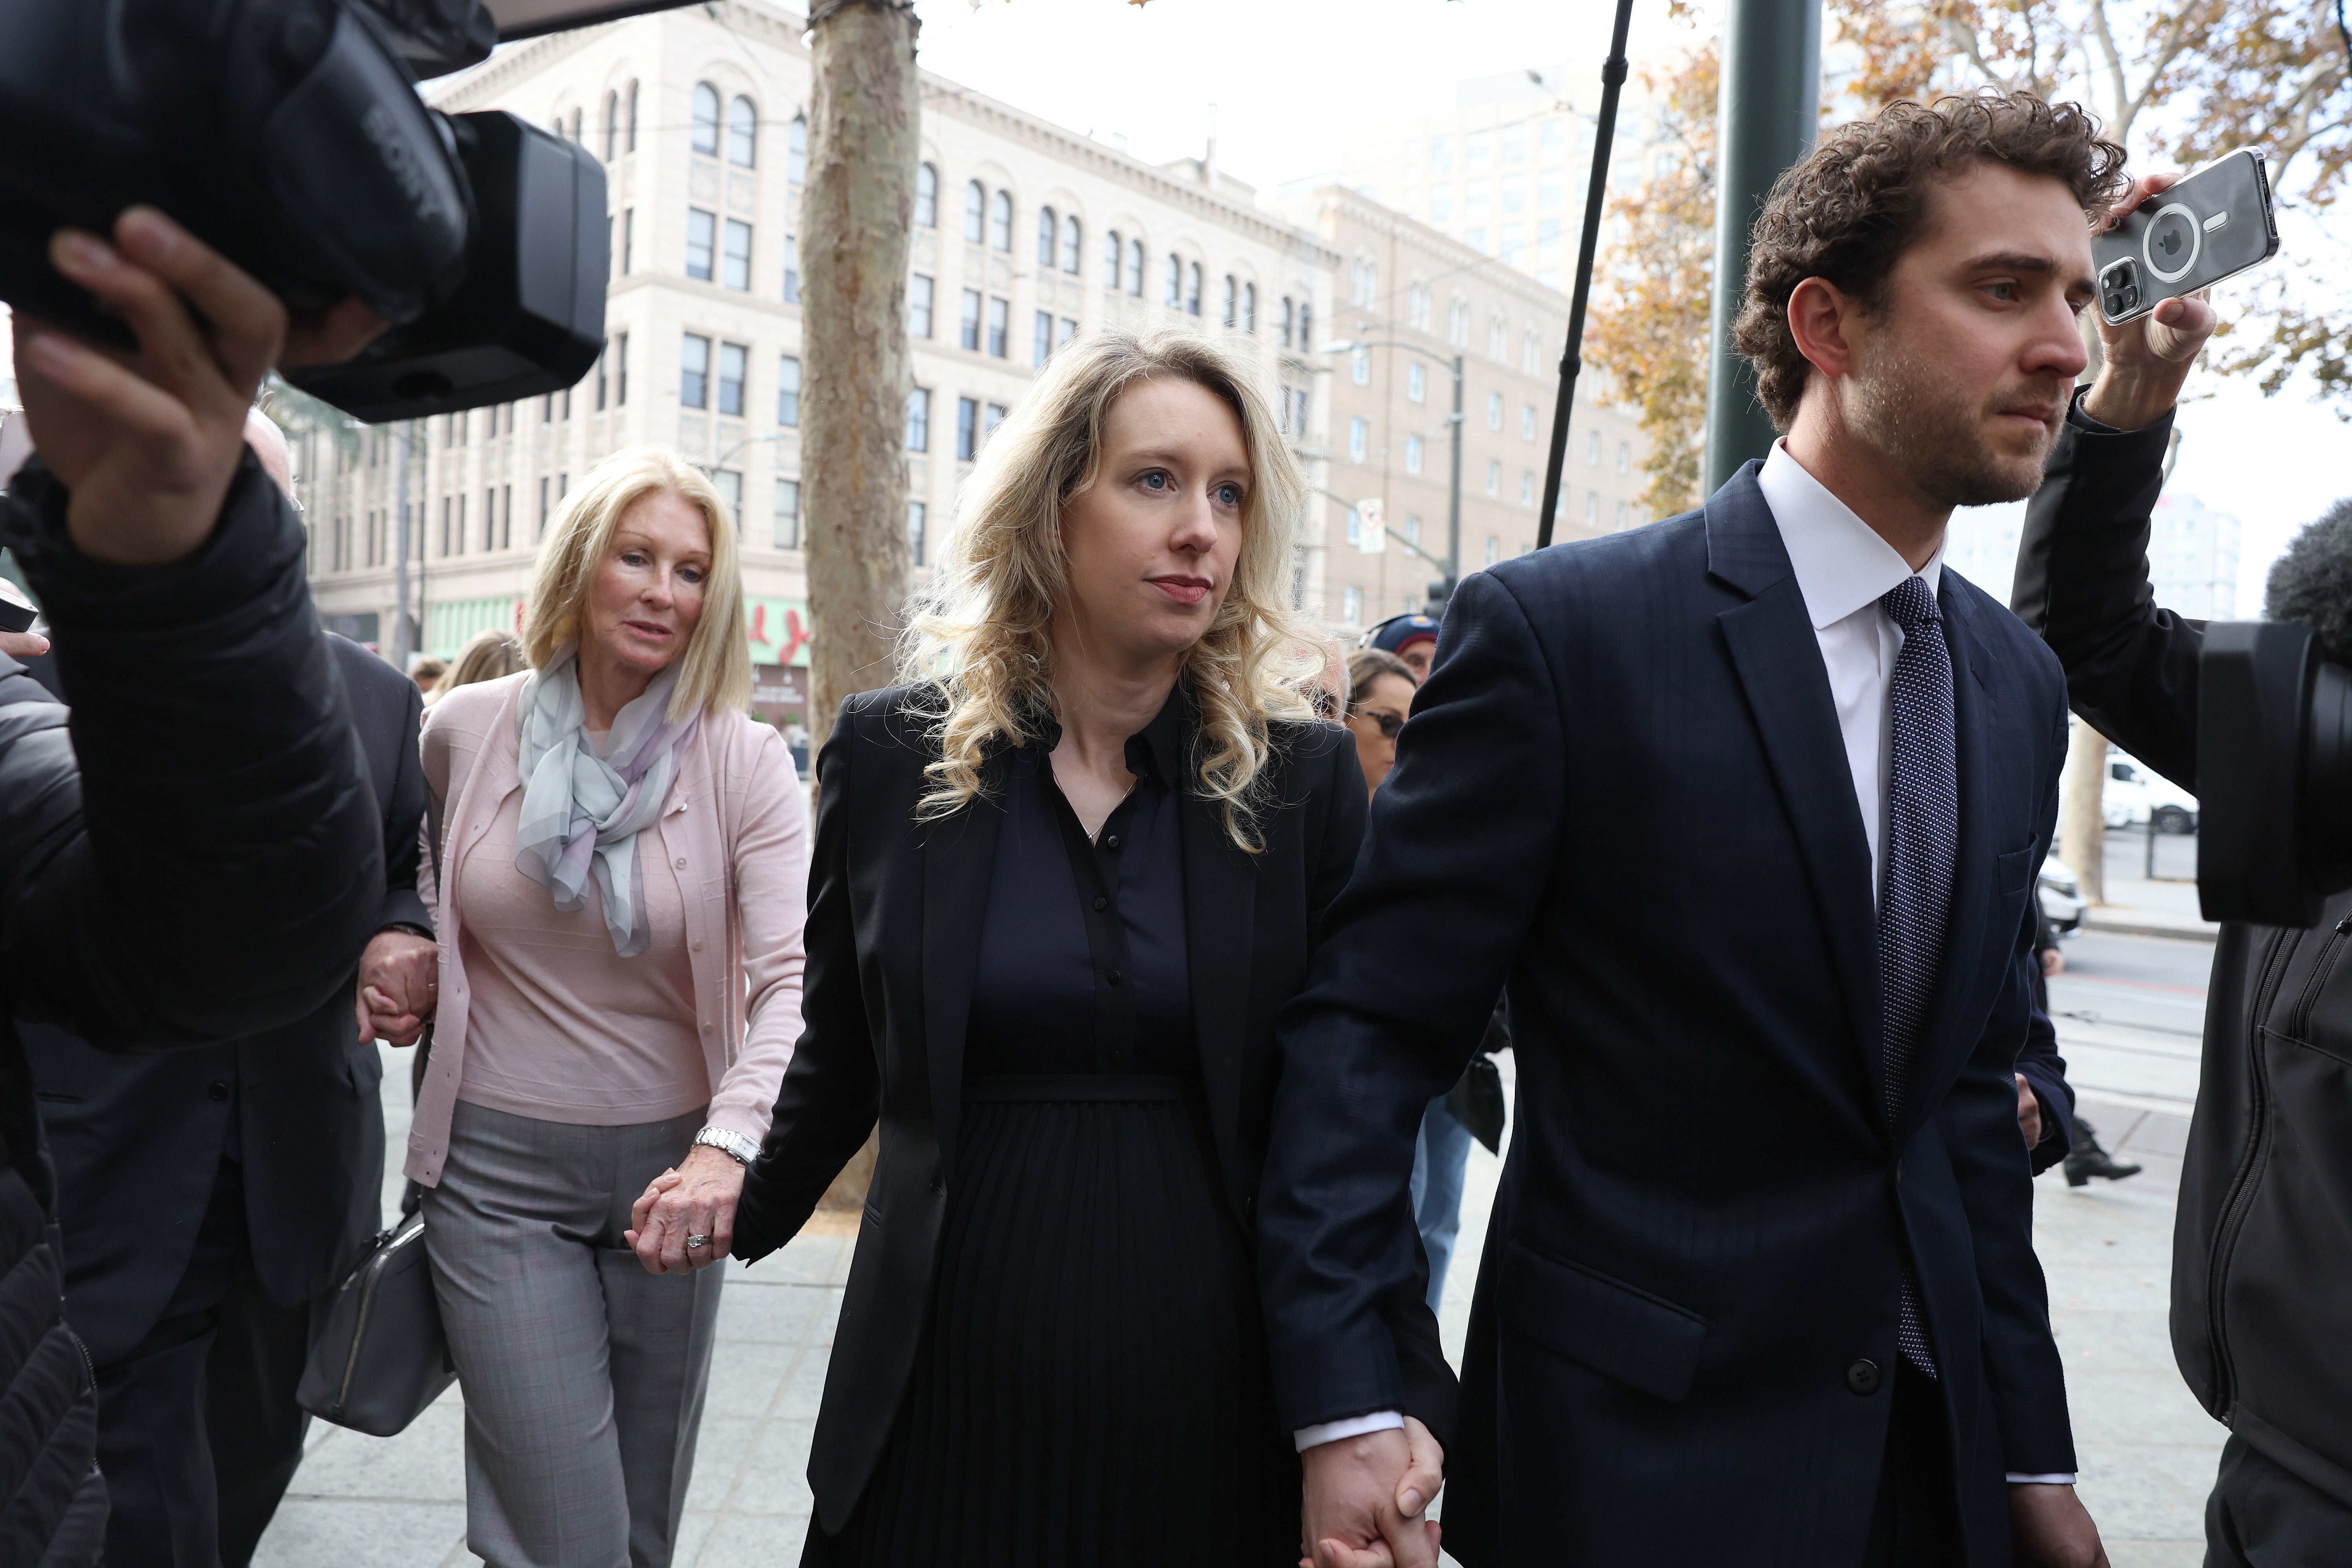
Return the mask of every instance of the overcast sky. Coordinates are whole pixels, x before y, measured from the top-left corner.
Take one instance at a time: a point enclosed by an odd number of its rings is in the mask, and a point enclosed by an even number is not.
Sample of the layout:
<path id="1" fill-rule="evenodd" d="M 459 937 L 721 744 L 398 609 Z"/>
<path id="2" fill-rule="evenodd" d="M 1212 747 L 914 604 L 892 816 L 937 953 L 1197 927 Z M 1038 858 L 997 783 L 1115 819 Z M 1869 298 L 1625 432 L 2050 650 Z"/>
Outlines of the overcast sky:
<path id="1" fill-rule="evenodd" d="M 1216 102 L 1219 164 L 1263 190 L 1337 166 L 1343 130 L 1450 105 L 1455 79 L 1581 59 L 1587 66 L 1569 85 L 1579 104 L 1598 101 L 1598 68 L 1612 10 L 1599 0 L 1153 0 L 1146 5 L 1100 0 L 919 0 L 925 67 L 1080 132 L 1125 135 L 1136 155 L 1158 162 L 1200 152 Z M 2352 493 L 2352 428 L 2295 390 L 2266 400 L 2249 384 L 2200 373 L 2191 391 L 2208 395 L 2181 412 L 2184 438 L 2172 486 L 2243 521 L 2241 614 L 2256 613 L 2262 578 L 2284 542 L 2336 498 Z M 2339 264 L 2352 253 L 2352 202 L 2320 228 L 2287 222 L 2285 258 Z M 1636 66 L 1687 47 L 1696 36 L 1646 4 L 1637 7 L 1632 51 Z"/>

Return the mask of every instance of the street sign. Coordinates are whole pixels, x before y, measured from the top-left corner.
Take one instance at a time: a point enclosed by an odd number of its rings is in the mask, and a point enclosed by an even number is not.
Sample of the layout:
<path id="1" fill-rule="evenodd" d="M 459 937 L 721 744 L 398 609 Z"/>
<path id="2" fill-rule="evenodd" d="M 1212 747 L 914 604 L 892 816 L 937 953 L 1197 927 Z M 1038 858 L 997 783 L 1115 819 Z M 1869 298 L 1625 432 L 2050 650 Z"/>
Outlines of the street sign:
<path id="1" fill-rule="evenodd" d="M 1360 551 L 1365 554 L 1380 554 L 1385 552 L 1386 531 L 1384 523 L 1384 507 L 1381 499 L 1373 498 L 1358 500 L 1355 507 L 1359 528 L 1358 540 Z"/>

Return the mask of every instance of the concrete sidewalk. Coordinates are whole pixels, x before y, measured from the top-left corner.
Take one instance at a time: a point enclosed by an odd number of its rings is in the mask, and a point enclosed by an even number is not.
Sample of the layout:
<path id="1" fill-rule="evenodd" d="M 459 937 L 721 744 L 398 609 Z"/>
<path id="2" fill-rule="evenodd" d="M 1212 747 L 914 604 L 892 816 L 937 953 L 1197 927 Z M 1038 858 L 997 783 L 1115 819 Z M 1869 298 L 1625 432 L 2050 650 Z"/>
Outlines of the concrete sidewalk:
<path id="1" fill-rule="evenodd" d="M 2082 1106 L 2112 1152 L 2147 1166 L 2140 1177 L 2070 1191 L 2055 1169 L 2036 1186 L 2036 1243 L 2049 1279 L 2053 1316 L 2065 1362 L 2080 1455 L 2083 1495 L 2105 1534 L 2113 1568 L 2194 1568 L 2202 1562 L 2201 1511 L 2225 1432 L 2195 1405 L 2173 1368 L 2167 1329 L 2170 1236 L 2186 1119 L 2086 1100 Z M 797 1562 L 812 1501 L 804 1479 L 809 1446 L 853 1240 L 804 1235 L 757 1268 L 730 1265 L 720 1308 L 718 1345 L 677 1568 L 786 1568 Z M 463 1403 L 454 1388 L 398 1438 L 373 1439 L 314 1422 L 305 1461 L 256 1559 L 258 1568 L 468 1568 L 479 1561 L 464 1548 Z M 1464 1204 L 1462 1243 L 1447 1281 L 1440 1319 L 1447 1351 L 1457 1362 L 1501 1161 L 1474 1146 Z M 403 1147 L 406 1120 L 404 1069 L 385 1093 L 392 1149 Z"/>

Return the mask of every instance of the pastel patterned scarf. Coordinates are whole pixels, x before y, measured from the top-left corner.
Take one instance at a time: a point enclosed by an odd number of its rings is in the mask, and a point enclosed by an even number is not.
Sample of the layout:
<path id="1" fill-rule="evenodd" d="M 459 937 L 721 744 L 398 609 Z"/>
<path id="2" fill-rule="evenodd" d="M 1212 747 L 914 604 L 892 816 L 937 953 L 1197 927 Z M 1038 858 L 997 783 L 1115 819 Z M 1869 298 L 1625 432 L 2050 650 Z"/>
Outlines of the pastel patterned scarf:
<path id="1" fill-rule="evenodd" d="M 572 914 L 584 907 L 587 879 L 594 878 L 617 956 L 640 955 L 650 943 L 642 868 L 635 852 L 636 835 L 657 819 L 698 714 L 670 721 L 666 715 L 680 670 L 675 663 L 618 712 L 601 751 L 585 731 L 575 647 L 567 645 L 549 666 L 528 678 L 520 703 L 520 781 L 524 791 L 518 832 L 517 870 L 552 893 L 555 910 Z"/>

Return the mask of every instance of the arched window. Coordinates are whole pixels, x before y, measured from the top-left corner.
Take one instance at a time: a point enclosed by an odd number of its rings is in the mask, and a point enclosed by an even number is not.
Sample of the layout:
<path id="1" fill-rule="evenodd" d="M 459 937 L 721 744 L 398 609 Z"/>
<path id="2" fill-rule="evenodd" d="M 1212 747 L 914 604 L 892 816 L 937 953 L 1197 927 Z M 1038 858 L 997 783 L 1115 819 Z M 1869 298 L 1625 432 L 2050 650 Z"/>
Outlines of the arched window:
<path id="1" fill-rule="evenodd" d="M 1242 330 L 1249 333 L 1255 334 L 1257 323 L 1257 293 L 1254 283 L 1244 283 L 1243 289 L 1242 310 Z"/>
<path id="2" fill-rule="evenodd" d="M 990 244 L 994 250 L 1009 254 L 1013 248 L 1013 203 L 1009 192 L 1001 189 L 994 194 L 990 212 Z"/>
<path id="3" fill-rule="evenodd" d="M 1298 319 L 1297 347 L 1302 353 L 1311 351 L 1311 341 L 1312 315 L 1311 303 L 1302 301 L 1299 308 Z"/>
<path id="4" fill-rule="evenodd" d="M 914 222 L 919 226 L 934 228 L 938 227 L 938 207 L 939 178 L 936 167 L 927 162 L 919 165 L 914 208 Z"/>
<path id="5" fill-rule="evenodd" d="M 787 178 L 792 184 L 805 184 L 807 173 L 809 131 L 805 115 L 797 113 L 788 126 Z"/>
<path id="6" fill-rule="evenodd" d="M 1139 298 L 1143 295 L 1146 266 L 1146 246 L 1140 238 L 1130 241 L 1127 289 L 1127 292 L 1131 296 Z"/>
<path id="7" fill-rule="evenodd" d="M 965 242 L 977 245 L 983 242 L 986 207 L 986 192 L 981 182 L 975 180 L 969 183 L 967 188 L 964 235 Z"/>
<path id="8" fill-rule="evenodd" d="M 1293 346 L 1296 319 L 1296 310 L 1293 299 L 1286 296 L 1282 299 L 1279 331 L 1279 342 L 1282 347 L 1286 348 Z"/>
<path id="9" fill-rule="evenodd" d="M 748 97 L 737 96 L 730 105 L 728 123 L 727 156 L 730 163 L 741 167 L 755 166 L 758 118 L 755 107 Z"/>
<path id="10" fill-rule="evenodd" d="M 620 101 L 617 90 L 608 90 L 604 104 L 603 130 L 603 160 L 609 164 L 616 156 L 620 126 Z"/>
<path id="11" fill-rule="evenodd" d="M 1116 231 L 1110 231 L 1107 234 L 1104 256 L 1104 270 L 1103 286 L 1115 291 L 1120 285 L 1124 247 L 1120 235 Z"/>
<path id="12" fill-rule="evenodd" d="M 1082 270 L 1083 233 L 1081 222 L 1076 215 L 1070 215 L 1064 221 L 1063 269 L 1067 275 L 1077 276 Z"/>
<path id="13" fill-rule="evenodd" d="M 1167 258 L 1167 281 L 1165 304 L 1172 309 L 1181 307 L 1182 289 L 1182 264 L 1181 257 L 1171 252 Z"/>
<path id="14" fill-rule="evenodd" d="M 715 155 L 719 150 L 719 95 L 709 83 L 698 83 L 692 91 L 692 150 L 697 153 Z"/>
<path id="15" fill-rule="evenodd" d="M 1055 266 L 1059 228 L 1058 216 L 1051 206 L 1039 209 L 1037 229 L 1037 263 L 1041 270 L 1049 270 Z"/>
<path id="16" fill-rule="evenodd" d="M 1229 274 L 1223 278 L 1222 324 L 1227 329 L 1235 328 L 1238 324 L 1239 293 L 1237 279 Z"/>
<path id="17" fill-rule="evenodd" d="M 1202 271 L 1199 262 L 1193 262 L 1188 268 L 1185 308 L 1188 313 L 1197 317 L 1202 314 Z"/>
<path id="18" fill-rule="evenodd" d="M 638 123 L 638 83 L 633 79 L 628 86 L 626 97 L 626 126 L 625 150 L 633 153 L 636 149 Z"/>

